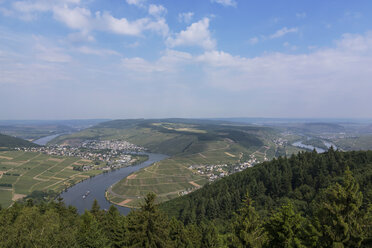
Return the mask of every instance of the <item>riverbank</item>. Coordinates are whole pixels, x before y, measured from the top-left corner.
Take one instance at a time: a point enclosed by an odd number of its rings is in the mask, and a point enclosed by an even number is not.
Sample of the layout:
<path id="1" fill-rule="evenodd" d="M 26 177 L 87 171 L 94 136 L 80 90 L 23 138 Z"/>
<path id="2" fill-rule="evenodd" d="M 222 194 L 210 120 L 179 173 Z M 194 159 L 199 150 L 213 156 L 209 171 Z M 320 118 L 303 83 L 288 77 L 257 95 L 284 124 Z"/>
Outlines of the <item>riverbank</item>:
<path id="1" fill-rule="evenodd" d="M 327 151 L 328 150 L 324 149 L 326 147 L 328 149 L 332 147 L 335 149 L 337 149 L 337 146 L 336 146 L 332 143 L 322 140 L 324 147 L 320 148 L 313 145 L 308 144 L 304 144 L 303 141 L 299 141 L 292 143 L 292 146 L 295 146 L 301 148 L 306 149 L 311 151 L 315 149 L 318 153 L 323 153 Z"/>
<path id="2" fill-rule="evenodd" d="M 108 209 L 113 204 L 106 199 L 106 192 L 108 188 L 122 179 L 128 176 L 132 173 L 150 165 L 154 163 L 162 160 L 168 157 L 168 156 L 161 154 L 147 153 L 143 153 L 149 156 L 148 160 L 137 165 L 122 168 L 106 173 L 101 174 L 86 180 L 71 187 L 66 191 L 61 193 L 59 196 L 63 198 L 66 205 L 70 205 L 76 207 L 79 213 L 81 214 L 86 210 L 90 209 L 95 199 L 97 200 L 102 209 Z M 131 208 L 121 206 L 117 206 L 119 212 L 125 215 L 130 212 Z M 84 198 L 83 197 L 89 190 L 89 194 Z"/>

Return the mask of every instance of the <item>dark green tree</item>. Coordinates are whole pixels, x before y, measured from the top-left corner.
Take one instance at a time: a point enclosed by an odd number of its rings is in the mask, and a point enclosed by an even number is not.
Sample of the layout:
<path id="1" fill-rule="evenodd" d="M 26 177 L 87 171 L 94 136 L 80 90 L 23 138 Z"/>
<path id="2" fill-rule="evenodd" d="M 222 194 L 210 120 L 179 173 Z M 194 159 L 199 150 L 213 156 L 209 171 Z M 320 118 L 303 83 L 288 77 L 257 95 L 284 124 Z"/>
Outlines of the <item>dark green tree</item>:
<path id="1" fill-rule="evenodd" d="M 253 206 L 253 202 L 247 193 L 243 202 L 243 206 L 239 210 L 232 225 L 232 235 L 230 245 L 230 247 L 245 247 L 249 248 L 258 247 L 262 247 L 263 243 L 265 239 L 264 229 L 259 216 L 255 210 Z"/>
<path id="2" fill-rule="evenodd" d="M 320 240 L 320 244 L 326 247 L 360 247 L 362 242 L 366 234 L 365 231 L 367 230 L 362 228 L 363 218 L 365 218 L 360 210 L 362 205 L 363 195 L 359 190 L 359 186 L 352 175 L 351 171 L 347 167 L 341 184 L 336 183 L 328 187 L 323 194 L 317 215 L 319 221 L 322 237 Z"/>
<path id="3" fill-rule="evenodd" d="M 126 242 L 125 238 L 127 233 L 126 226 L 126 218 L 122 216 L 121 216 L 119 212 L 115 206 L 111 205 L 104 217 L 103 224 L 106 235 L 108 238 L 111 245 L 111 247 L 118 248 L 123 247 L 126 245 L 125 240 Z"/>
<path id="4" fill-rule="evenodd" d="M 303 226 L 304 218 L 299 214 L 294 211 L 292 203 L 282 206 L 280 210 L 272 216 L 270 217 L 268 221 L 265 225 L 265 229 L 267 233 L 268 239 L 266 246 L 273 248 L 286 248 L 305 247 L 302 242 L 301 237 L 303 234 Z"/>
<path id="5" fill-rule="evenodd" d="M 206 224 L 202 224 L 202 234 L 201 247 L 206 248 L 222 247 L 221 246 L 222 242 L 221 241 L 219 235 L 215 226 L 213 223 L 210 223 Z"/>
<path id="6" fill-rule="evenodd" d="M 95 199 L 92 205 L 90 212 L 96 219 L 97 221 L 101 223 L 103 221 L 104 215 L 104 211 L 102 210 L 101 209 L 99 205 L 97 200 Z"/>
<path id="7" fill-rule="evenodd" d="M 170 221 L 169 230 L 170 228 L 170 233 L 169 235 L 172 242 L 172 247 L 179 248 L 188 247 L 192 247 L 192 243 L 184 226 L 183 223 L 174 218 L 173 217 Z"/>
<path id="8" fill-rule="evenodd" d="M 109 247 L 109 242 L 104 232 L 105 231 L 100 228 L 100 226 L 98 222 L 95 218 L 91 212 L 85 211 L 85 212 L 81 217 L 81 221 L 77 235 L 76 239 L 80 247 L 98 248 Z"/>
<path id="9" fill-rule="evenodd" d="M 163 213 L 159 211 L 158 207 L 155 204 L 155 199 L 156 197 L 154 193 L 150 193 L 145 197 L 145 202 L 138 211 L 132 211 L 128 216 L 128 232 L 127 238 L 129 247 L 146 247 L 150 248 L 155 247 L 171 247 L 171 241 L 169 237 L 169 222 Z"/>

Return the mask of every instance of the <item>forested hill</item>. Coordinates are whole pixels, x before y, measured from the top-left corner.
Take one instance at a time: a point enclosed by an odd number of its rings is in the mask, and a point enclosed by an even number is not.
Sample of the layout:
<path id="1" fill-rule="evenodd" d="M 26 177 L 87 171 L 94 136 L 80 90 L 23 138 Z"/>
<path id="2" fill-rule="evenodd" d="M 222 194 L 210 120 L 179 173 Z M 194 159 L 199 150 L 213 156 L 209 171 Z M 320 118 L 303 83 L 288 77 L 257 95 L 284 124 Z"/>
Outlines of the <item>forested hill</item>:
<path id="1" fill-rule="evenodd" d="M 2 134 L 0 134 L 0 147 L 12 148 L 19 147 L 38 147 L 39 145 L 33 143 L 26 140 Z"/>
<path id="2" fill-rule="evenodd" d="M 75 145 L 87 140 L 125 140 L 132 143 L 146 148 L 155 153 L 161 153 L 173 156 L 173 155 L 192 154 L 203 152 L 209 146 L 214 143 L 225 143 L 227 147 L 231 143 L 237 144 L 245 149 L 253 149 L 254 151 L 263 146 L 268 136 L 271 136 L 278 131 L 271 128 L 248 125 L 238 125 L 235 123 L 207 120 L 185 119 L 129 119 L 127 120 L 117 120 L 104 122 L 92 127 L 73 134 L 63 135 L 56 138 L 50 143 L 54 144 Z"/>
<path id="3" fill-rule="evenodd" d="M 184 248 L 188 247 L 201 248 L 215 247 L 236 248 L 248 247 L 257 248 L 287 248 L 372 247 L 372 209 L 371 204 L 372 180 L 372 151 L 364 152 L 340 152 L 331 150 L 324 154 L 310 153 L 301 153 L 290 158 L 280 158 L 271 162 L 267 162 L 220 180 L 187 196 L 166 203 L 161 207 L 168 212 L 161 211 L 155 203 L 155 194 L 149 193 L 140 209 L 132 212 L 127 216 L 122 216 L 113 205 L 108 211 L 100 210 L 96 200 L 91 209 L 80 216 L 74 207 L 66 208 L 61 200 L 35 205 L 32 198 L 21 204 L 16 203 L 8 209 L 0 209 L 0 247 L 115 247 Z M 179 220 L 167 217 L 168 213 L 178 216 Z M 252 195 L 244 194 L 247 190 Z"/>
<path id="4" fill-rule="evenodd" d="M 349 167 L 357 181 L 364 196 L 362 208 L 366 208 L 372 201 L 372 151 L 342 152 L 331 149 L 327 153 L 319 154 L 315 152 L 306 152 L 286 158 L 281 157 L 258 165 L 227 177 L 208 185 L 186 196 L 181 197 L 162 204 L 161 208 L 170 215 L 179 219 L 186 224 L 206 220 L 221 219 L 225 220 L 230 219 L 235 211 L 239 209 L 243 198 L 247 191 L 254 201 L 254 205 L 261 215 L 265 216 L 272 210 L 284 204 L 289 200 L 292 200 L 296 208 L 307 215 L 312 215 L 313 206 L 319 196 L 319 192 L 333 183 L 340 181 L 347 166 Z"/>

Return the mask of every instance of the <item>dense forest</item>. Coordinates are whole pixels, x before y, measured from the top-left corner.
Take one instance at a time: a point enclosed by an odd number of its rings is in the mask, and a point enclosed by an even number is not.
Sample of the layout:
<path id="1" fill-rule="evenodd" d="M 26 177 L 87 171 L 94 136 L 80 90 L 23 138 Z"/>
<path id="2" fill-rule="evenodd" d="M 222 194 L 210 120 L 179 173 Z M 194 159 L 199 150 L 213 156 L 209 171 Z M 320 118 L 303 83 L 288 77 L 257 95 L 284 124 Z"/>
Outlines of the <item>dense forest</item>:
<path id="1" fill-rule="evenodd" d="M 3 147 L 11 148 L 20 147 L 38 147 L 39 145 L 33 143 L 26 140 L 25 140 L 7 135 L 1 134 L 0 135 L 0 148 Z"/>
<path id="2" fill-rule="evenodd" d="M 372 152 L 341 152 L 331 149 L 326 153 L 306 152 L 286 158 L 280 158 L 261 164 L 220 180 L 188 195 L 158 206 L 154 204 L 156 196 L 150 193 L 141 208 L 132 212 L 127 216 L 121 216 L 114 206 L 107 211 L 100 210 L 96 201 L 90 210 L 79 216 L 74 207 L 65 207 L 62 200 L 37 203 L 30 198 L 22 203 L 16 203 L 11 208 L 0 210 L 0 247 L 372 247 L 372 206 L 371 202 L 372 184 Z"/>

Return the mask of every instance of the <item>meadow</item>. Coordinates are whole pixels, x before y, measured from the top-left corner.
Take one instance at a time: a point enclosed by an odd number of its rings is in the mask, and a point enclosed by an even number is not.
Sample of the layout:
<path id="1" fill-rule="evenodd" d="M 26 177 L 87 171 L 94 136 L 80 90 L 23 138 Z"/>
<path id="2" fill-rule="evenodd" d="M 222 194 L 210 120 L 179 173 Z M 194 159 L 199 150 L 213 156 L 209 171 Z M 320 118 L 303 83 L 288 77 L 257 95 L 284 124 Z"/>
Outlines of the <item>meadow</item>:
<path id="1" fill-rule="evenodd" d="M 51 156 L 36 152 L 10 151 L 4 151 L 0 153 L 0 203 L 2 207 L 8 207 L 15 201 L 24 197 L 35 191 L 49 191 L 60 192 L 72 185 L 90 177 L 102 173 L 99 169 L 104 164 L 95 165 L 97 169 L 83 172 L 73 170 L 73 164 L 88 165 L 93 164 L 93 162 L 75 157 L 65 157 Z"/>

